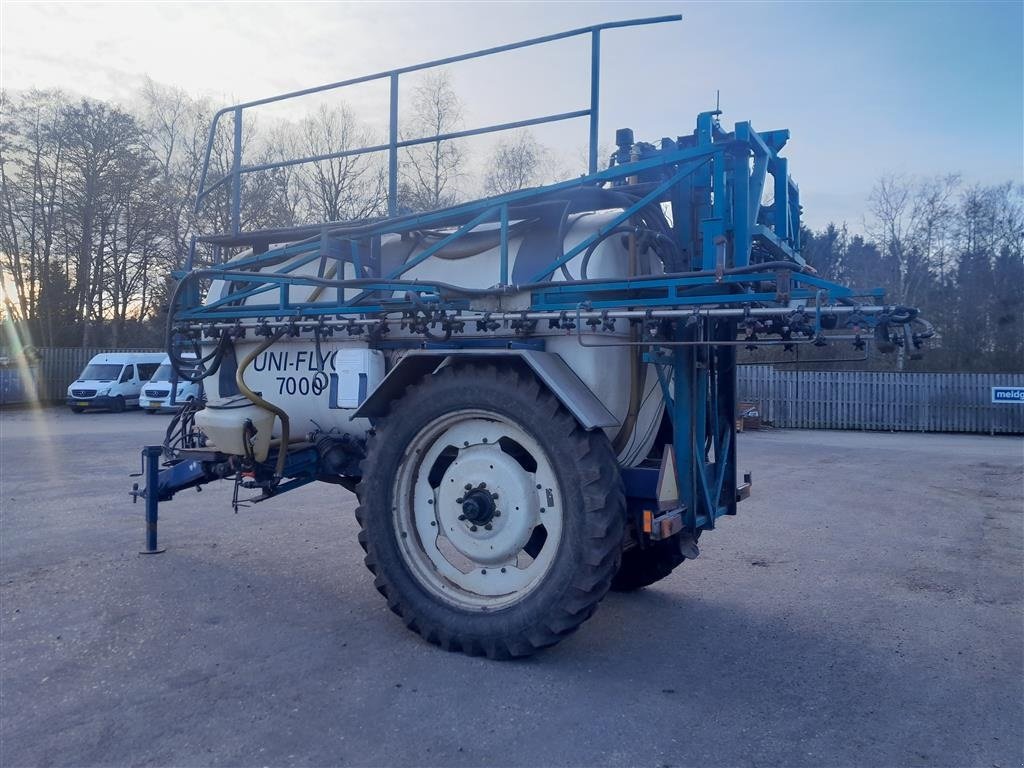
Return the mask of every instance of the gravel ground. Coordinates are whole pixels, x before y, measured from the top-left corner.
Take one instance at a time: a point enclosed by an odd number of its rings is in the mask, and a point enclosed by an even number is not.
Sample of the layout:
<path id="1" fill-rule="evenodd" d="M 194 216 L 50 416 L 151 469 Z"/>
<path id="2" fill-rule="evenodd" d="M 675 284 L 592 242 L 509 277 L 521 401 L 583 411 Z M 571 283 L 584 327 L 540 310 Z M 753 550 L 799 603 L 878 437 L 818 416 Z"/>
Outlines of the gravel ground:
<path id="1" fill-rule="evenodd" d="M 1024 441 L 980 436 L 773 431 L 740 434 L 741 467 L 754 474 L 754 496 L 701 542 L 702 555 L 656 586 L 631 595 L 610 595 L 580 633 L 527 661 L 502 663 L 449 654 L 424 643 L 387 610 L 362 565 L 351 495 L 336 487 L 309 487 L 233 515 L 227 482 L 183 494 L 161 509 L 162 556 L 142 557 L 143 509 L 126 496 L 142 443 L 158 442 L 167 418 L 136 413 L 75 415 L 59 410 L 0 412 L 0 766 L 43 765 L 353 765 L 358 766 L 859 765 L 1018 766 L 1024 759 L 1024 497 Z"/>

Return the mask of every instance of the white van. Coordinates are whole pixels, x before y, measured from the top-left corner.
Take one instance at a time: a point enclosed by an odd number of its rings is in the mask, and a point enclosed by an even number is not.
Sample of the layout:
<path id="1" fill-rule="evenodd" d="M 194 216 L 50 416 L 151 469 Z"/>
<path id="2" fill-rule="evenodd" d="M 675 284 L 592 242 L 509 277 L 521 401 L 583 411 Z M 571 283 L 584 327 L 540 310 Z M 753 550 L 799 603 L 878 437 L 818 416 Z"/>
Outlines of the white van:
<path id="1" fill-rule="evenodd" d="M 159 367 L 148 382 L 143 386 L 138 405 L 150 413 L 156 413 L 163 410 L 178 410 L 185 403 L 199 398 L 201 393 L 200 384 L 179 379 L 175 385 L 170 358 L 165 356 Z M 187 359 L 194 358 L 194 354 L 184 353 L 181 358 Z M 172 391 L 174 395 L 172 400 Z"/>
<path id="2" fill-rule="evenodd" d="M 137 406 L 142 387 L 155 373 L 164 357 L 163 353 L 105 353 L 94 356 L 77 379 L 67 389 L 67 404 L 73 412 L 79 413 L 88 408 L 101 408 L 119 412 L 130 406 Z"/>

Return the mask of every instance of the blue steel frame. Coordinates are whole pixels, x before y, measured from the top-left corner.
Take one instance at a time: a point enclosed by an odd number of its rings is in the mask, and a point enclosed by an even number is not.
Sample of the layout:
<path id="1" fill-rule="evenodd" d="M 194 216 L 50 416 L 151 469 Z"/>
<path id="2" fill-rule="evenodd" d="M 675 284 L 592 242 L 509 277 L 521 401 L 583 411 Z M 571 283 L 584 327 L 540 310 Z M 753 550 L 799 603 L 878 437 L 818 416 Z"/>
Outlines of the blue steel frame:
<path id="1" fill-rule="evenodd" d="M 219 118 L 232 111 L 235 116 L 235 160 L 232 174 L 207 187 L 205 164 L 196 209 L 211 191 L 230 181 L 233 196 L 232 233 L 199 239 L 220 246 L 252 245 L 254 252 L 217 267 L 187 270 L 181 305 L 170 308 L 175 326 L 189 333 L 244 319 L 326 320 L 332 316 L 373 318 L 400 312 L 458 312 L 469 308 L 467 296 L 451 285 L 403 279 L 406 271 L 479 227 L 496 224 L 500 235 L 494 292 L 531 292 L 531 311 L 744 307 L 842 302 L 852 304 L 880 302 L 881 291 L 858 292 L 806 272 L 800 254 L 800 194 L 780 153 L 789 136 L 786 130 L 757 133 L 748 122 L 737 123 L 731 133 L 720 128 L 717 111 L 699 114 L 693 134 L 670 140 L 638 159 L 597 171 L 597 149 L 600 32 L 605 29 L 678 20 L 678 15 L 598 25 L 238 105 L 218 112 L 211 130 L 207 158 Z M 409 141 L 398 141 L 397 83 L 400 74 L 584 34 L 592 35 L 591 104 L 588 109 Z M 656 367 L 670 418 L 679 492 L 686 528 L 692 532 L 713 528 L 717 516 L 735 513 L 738 492 L 734 433 L 737 318 L 705 318 L 697 322 L 675 322 L 672 341 L 652 344 L 644 359 Z M 583 116 L 590 116 L 589 174 L 580 178 L 418 214 L 396 215 L 397 151 L 400 147 Z M 386 149 L 389 154 L 389 205 L 392 215 L 385 219 L 245 234 L 239 232 L 239 192 L 242 173 Z M 241 166 L 241 111 L 263 104 L 387 77 L 392 84 L 389 144 L 258 166 Z M 519 208 L 561 191 L 603 188 L 633 188 L 636 200 L 598 232 L 553 259 L 522 286 L 509 283 L 510 224 Z M 673 239 L 688 268 L 683 272 L 624 280 L 550 281 L 553 272 L 649 205 L 670 205 Z M 410 233 L 426 229 L 447 229 L 446 235 L 398 268 L 382 275 L 378 260 L 383 235 Z M 634 469 L 622 471 L 633 508 L 655 505 L 656 470 Z M 238 290 L 203 306 L 197 279 L 221 279 L 235 284 Z M 318 286 L 336 289 L 335 301 L 292 301 L 291 286 Z M 342 276 L 344 261 L 352 264 L 358 279 L 325 279 L 330 265 Z M 766 207 L 762 201 L 769 174 L 774 180 L 774 202 Z M 295 268 L 316 262 L 316 276 L 294 275 Z M 258 304 L 240 304 L 263 294 L 271 300 Z M 359 289 L 356 298 L 344 300 L 345 288 Z M 277 271 L 258 270 L 293 259 Z M 814 330 L 822 328 L 819 308 Z"/>
<path id="2" fill-rule="evenodd" d="M 858 292 L 799 270 L 805 264 L 799 255 L 800 208 L 797 185 L 788 177 L 787 162 L 777 154 L 788 138 L 787 130 L 758 134 L 747 121 L 738 123 L 731 134 L 719 128 L 714 111 L 700 114 L 694 134 L 645 159 L 619 165 L 580 178 L 475 201 L 440 210 L 364 223 L 320 226 L 318 234 L 233 260 L 229 265 L 197 270 L 185 272 L 186 279 L 202 277 L 247 283 L 245 288 L 202 306 L 196 292 L 175 319 L 198 322 L 227 321 L 260 316 L 314 318 L 332 315 L 358 315 L 415 308 L 416 303 L 393 298 L 395 293 L 411 291 L 438 308 L 463 309 L 465 304 L 443 302 L 444 285 L 402 279 L 407 271 L 481 225 L 496 222 L 501 233 L 495 285 L 511 290 L 508 252 L 510 211 L 552 194 L 572 190 L 623 184 L 627 179 L 653 174 L 663 178 L 599 231 L 558 256 L 531 277 L 532 310 L 573 310 L 583 302 L 596 309 L 748 304 L 775 299 L 776 293 L 752 292 L 751 286 L 774 283 L 778 273 L 719 274 L 715 271 L 756 266 L 751 258 L 792 263 L 790 298 L 811 302 L 824 290 L 832 301 L 882 297 L 880 290 Z M 697 274 L 602 282 L 548 282 L 550 275 L 652 202 L 672 205 L 675 240 Z M 379 250 L 382 236 L 446 227 L 453 231 L 397 269 L 358 281 L 322 280 L 329 263 L 351 262 L 359 277 L 371 266 L 362 257 Z M 338 290 L 336 303 L 292 301 L 289 286 L 309 286 L 330 283 Z M 760 205 L 768 174 L 775 176 L 775 196 L 771 207 Z M 319 260 L 318 277 L 294 275 L 292 271 Z M 254 272 L 281 259 L 295 259 L 278 272 Z M 239 305 L 241 300 L 268 294 L 276 299 L 270 303 Z M 341 300 L 345 285 L 363 289 L 357 299 Z M 282 230 L 272 235 L 284 241 L 298 236 L 295 230 Z M 718 289 L 713 295 L 693 290 L 712 286 Z M 370 302 L 373 294 L 383 294 L 385 301 Z M 246 242 L 244 234 L 228 242 Z"/>

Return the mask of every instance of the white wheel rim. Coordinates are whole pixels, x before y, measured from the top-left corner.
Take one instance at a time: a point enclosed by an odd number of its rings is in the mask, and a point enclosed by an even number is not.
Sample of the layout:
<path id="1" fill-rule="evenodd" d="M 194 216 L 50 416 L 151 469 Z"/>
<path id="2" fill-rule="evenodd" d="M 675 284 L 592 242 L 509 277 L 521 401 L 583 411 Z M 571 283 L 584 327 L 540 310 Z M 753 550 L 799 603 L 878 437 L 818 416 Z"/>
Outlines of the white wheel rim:
<path id="1" fill-rule="evenodd" d="M 450 413 L 431 422 L 411 442 L 394 481 L 392 516 L 401 554 L 416 579 L 434 595 L 457 607 L 484 611 L 505 607 L 521 600 L 541 582 L 554 561 L 562 535 L 564 500 L 548 455 L 530 434 L 501 415 L 483 410 L 469 410 Z"/>

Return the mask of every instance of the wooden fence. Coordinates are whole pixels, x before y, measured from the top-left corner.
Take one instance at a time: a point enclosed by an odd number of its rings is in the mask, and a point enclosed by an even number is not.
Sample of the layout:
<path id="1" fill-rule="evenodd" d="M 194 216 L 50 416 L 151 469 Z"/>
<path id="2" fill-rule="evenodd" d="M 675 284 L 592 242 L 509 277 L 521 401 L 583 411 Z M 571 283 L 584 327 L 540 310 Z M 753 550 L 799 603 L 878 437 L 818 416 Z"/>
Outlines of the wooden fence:
<path id="1" fill-rule="evenodd" d="M 953 432 L 1024 434 L 1024 403 L 991 403 L 991 388 L 1000 386 L 1024 388 L 1024 373 L 1008 374 L 807 371 L 780 369 L 765 365 L 739 366 L 738 385 L 739 401 L 758 403 L 762 419 L 777 427 L 790 428 Z"/>

